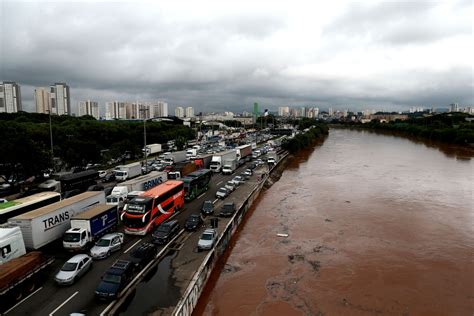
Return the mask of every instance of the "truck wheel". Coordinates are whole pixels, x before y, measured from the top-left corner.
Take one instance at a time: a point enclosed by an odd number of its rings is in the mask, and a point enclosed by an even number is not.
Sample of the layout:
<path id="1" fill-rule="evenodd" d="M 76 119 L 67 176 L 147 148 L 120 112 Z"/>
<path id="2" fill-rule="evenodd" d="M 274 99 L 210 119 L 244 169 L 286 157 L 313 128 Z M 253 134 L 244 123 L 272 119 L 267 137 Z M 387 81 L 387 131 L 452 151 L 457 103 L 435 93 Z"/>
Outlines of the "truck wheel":
<path id="1" fill-rule="evenodd" d="M 27 289 L 28 293 L 32 293 L 36 288 L 36 285 L 34 281 L 32 281 L 32 282 L 28 284 Z"/>
<path id="2" fill-rule="evenodd" d="M 15 302 L 19 302 L 23 297 L 23 294 L 21 290 L 18 290 L 13 296 L 13 297 L 15 301 Z"/>

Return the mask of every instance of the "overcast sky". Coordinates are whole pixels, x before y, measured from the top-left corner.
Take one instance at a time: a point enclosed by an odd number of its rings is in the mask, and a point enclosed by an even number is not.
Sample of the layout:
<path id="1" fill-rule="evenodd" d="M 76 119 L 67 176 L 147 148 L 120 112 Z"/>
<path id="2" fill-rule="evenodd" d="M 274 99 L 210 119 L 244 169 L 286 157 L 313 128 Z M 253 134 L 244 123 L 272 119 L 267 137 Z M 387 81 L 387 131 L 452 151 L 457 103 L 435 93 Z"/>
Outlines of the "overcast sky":
<path id="1" fill-rule="evenodd" d="M 286 1 L 278 4 L 273 1 L 227 1 L 158 1 L 148 2 L 126 1 L 20 1 L 0 0 L 0 80 L 16 81 L 21 85 L 24 108 L 28 111 L 34 109 L 33 88 L 66 81 L 71 87 L 73 113 L 78 101 L 88 99 L 96 100 L 103 104 L 107 101 L 162 100 L 168 102 L 171 112 L 177 105 L 194 107 L 196 111 L 251 111 L 253 102 L 258 102 L 261 109 L 277 110 L 278 106 L 310 106 L 358 109 L 406 109 L 412 106 L 445 107 L 454 101 L 462 105 L 473 105 L 473 5 L 471 0 L 438 2 L 418 1 Z"/>

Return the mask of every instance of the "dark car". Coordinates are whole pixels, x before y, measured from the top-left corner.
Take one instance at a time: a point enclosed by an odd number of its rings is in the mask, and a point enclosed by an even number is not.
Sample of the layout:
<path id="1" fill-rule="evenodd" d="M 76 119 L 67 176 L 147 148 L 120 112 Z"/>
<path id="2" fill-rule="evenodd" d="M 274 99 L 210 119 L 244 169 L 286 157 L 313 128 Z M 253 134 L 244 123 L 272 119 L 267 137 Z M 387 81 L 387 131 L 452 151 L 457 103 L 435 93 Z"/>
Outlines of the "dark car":
<path id="1" fill-rule="evenodd" d="M 203 223 L 203 220 L 200 214 L 191 214 L 186 220 L 184 228 L 188 231 L 194 231 L 198 229 Z"/>
<path id="2" fill-rule="evenodd" d="M 110 195 L 113 189 L 113 187 L 111 186 L 109 187 L 104 188 L 104 192 L 106 197 Z"/>
<path id="3" fill-rule="evenodd" d="M 156 230 L 153 232 L 152 236 L 153 242 L 159 244 L 163 244 L 171 240 L 173 236 L 177 234 L 179 231 L 179 222 L 176 220 L 170 220 L 172 221 L 165 222 L 158 226 Z"/>
<path id="4" fill-rule="evenodd" d="M 100 282 L 95 291 L 95 295 L 97 299 L 102 300 L 112 300 L 118 298 L 119 294 L 126 286 L 129 282 L 132 274 L 133 269 L 133 265 L 131 261 L 119 259 L 110 267 L 102 277 Z"/>
<path id="5" fill-rule="evenodd" d="M 103 191 L 104 189 L 105 188 L 101 185 L 95 184 L 97 185 L 92 185 L 88 187 L 87 191 Z"/>
<path id="6" fill-rule="evenodd" d="M 157 248 L 154 244 L 150 243 L 143 243 L 143 244 L 138 247 L 138 248 L 131 252 L 130 256 L 130 260 L 134 266 L 135 269 L 139 270 L 144 268 L 149 262 L 153 260 L 157 253 Z"/>
<path id="7" fill-rule="evenodd" d="M 212 214 L 214 211 L 214 206 L 212 201 L 211 200 L 208 200 L 204 201 L 201 209 L 201 213 L 206 216 Z"/>
<path id="8" fill-rule="evenodd" d="M 257 163 L 253 162 L 248 166 L 248 170 L 249 169 L 253 171 L 257 166 Z"/>
<path id="9" fill-rule="evenodd" d="M 110 182 L 115 180 L 115 173 L 112 172 L 107 174 L 102 178 L 102 182 Z"/>
<path id="10" fill-rule="evenodd" d="M 236 210 L 234 202 L 228 202 L 224 203 L 221 209 L 221 211 L 219 215 L 222 217 L 229 217 L 233 215 Z"/>

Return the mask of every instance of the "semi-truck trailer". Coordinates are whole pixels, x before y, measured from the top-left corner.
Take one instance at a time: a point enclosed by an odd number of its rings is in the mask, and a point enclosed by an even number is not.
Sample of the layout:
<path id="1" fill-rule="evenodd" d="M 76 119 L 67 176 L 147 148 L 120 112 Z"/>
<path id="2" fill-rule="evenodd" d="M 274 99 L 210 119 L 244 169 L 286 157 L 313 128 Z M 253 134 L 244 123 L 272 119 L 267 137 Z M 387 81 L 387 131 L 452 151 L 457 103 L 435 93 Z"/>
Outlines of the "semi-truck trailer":
<path id="1" fill-rule="evenodd" d="M 210 163 L 212 159 L 213 154 L 207 154 L 203 155 L 200 155 L 194 159 L 193 159 L 196 165 L 200 167 L 199 168 L 209 169 L 210 167 Z"/>
<path id="2" fill-rule="evenodd" d="M 9 219 L 8 224 L 15 226 L 19 226 L 22 232 L 24 242 L 27 249 L 37 249 L 63 236 L 64 232 L 70 228 L 70 221 L 73 216 L 81 213 L 98 204 L 105 204 L 105 196 L 103 191 L 88 191 L 38 209 Z"/>
<path id="3" fill-rule="evenodd" d="M 114 171 L 116 179 L 120 181 L 124 181 L 138 176 L 141 175 L 141 164 L 140 162 L 136 162 L 126 165 L 120 165 L 115 168 Z"/>
<path id="4" fill-rule="evenodd" d="M 0 227 L 0 265 L 4 264 L 12 259 L 19 257 L 25 254 L 26 252 L 22 235 L 20 228 L 16 226 L 6 226 L 4 227 Z"/>
<path id="5" fill-rule="evenodd" d="M 163 159 L 166 164 L 170 165 L 184 161 L 187 159 L 186 152 L 187 151 L 177 151 L 175 152 L 169 152 L 164 154 L 164 159 Z"/>
<path id="6" fill-rule="evenodd" d="M 168 172 L 168 178 L 170 179 L 177 180 L 182 178 L 193 172 L 199 168 L 194 161 L 184 161 L 186 162 L 181 162 L 174 165 L 172 171 Z"/>
<path id="7" fill-rule="evenodd" d="M 222 173 L 225 174 L 232 174 L 235 170 L 237 166 L 237 164 L 236 159 L 226 159 L 228 160 L 224 160 L 222 169 Z"/>
<path id="8" fill-rule="evenodd" d="M 66 231 L 63 237 L 63 247 L 68 250 L 80 250 L 84 249 L 92 243 L 93 243 L 106 233 L 115 230 L 118 224 L 117 206 L 113 205 L 100 204 L 80 214 L 74 215 L 71 219 L 71 228 Z"/>
<path id="9" fill-rule="evenodd" d="M 49 269 L 54 261 L 54 257 L 46 257 L 40 252 L 34 251 L 9 261 L 1 266 L 0 273 L 0 311 L 1 313 L 5 312 L 13 305 L 37 289 L 42 282 L 44 282 L 50 269 Z"/>
<path id="10" fill-rule="evenodd" d="M 106 199 L 106 203 L 110 205 L 117 205 L 120 211 L 121 210 L 128 194 L 133 191 L 145 191 L 167 180 L 167 173 L 163 172 L 153 171 L 148 174 L 126 181 L 121 183 L 113 188 L 111 193 Z"/>
<path id="11" fill-rule="evenodd" d="M 162 151 L 162 147 L 161 144 L 148 144 L 150 145 L 146 145 L 146 147 L 142 149 L 142 152 L 147 155 L 151 155 L 156 154 Z"/>
<path id="12" fill-rule="evenodd" d="M 221 172 L 222 167 L 225 160 L 235 160 L 236 158 L 236 151 L 234 150 L 228 150 L 228 151 L 217 153 L 213 155 L 210 165 L 210 169 L 214 172 Z"/>
<path id="13" fill-rule="evenodd" d="M 248 145 L 242 145 L 235 148 L 236 152 L 237 160 L 239 164 L 241 164 L 247 160 L 248 160 L 251 158 L 252 154 L 252 145 L 250 144 L 246 144 Z"/>

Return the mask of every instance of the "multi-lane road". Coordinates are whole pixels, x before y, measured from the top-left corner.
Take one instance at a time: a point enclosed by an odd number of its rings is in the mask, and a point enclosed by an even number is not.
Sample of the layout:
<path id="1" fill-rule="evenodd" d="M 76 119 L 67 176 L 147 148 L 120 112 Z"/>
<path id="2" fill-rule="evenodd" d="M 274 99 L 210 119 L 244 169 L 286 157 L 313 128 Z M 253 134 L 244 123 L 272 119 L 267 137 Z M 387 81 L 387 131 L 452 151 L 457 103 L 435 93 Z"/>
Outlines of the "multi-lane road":
<path id="1" fill-rule="evenodd" d="M 130 252 L 142 243 L 151 241 L 151 236 L 142 237 L 125 235 L 125 241 L 120 251 L 113 253 L 108 259 L 94 261 L 93 268 L 73 285 L 65 287 L 59 287 L 53 280 L 55 274 L 71 254 L 62 249 L 61 244 L 57 243 L 44 250 L 47 253 L 54 254 L 56 260 L 50 276 L 42 286 L 22 301 L 5 312 L 8 315 L 68 315 L 74 312 L 82 312 L 88 315 L 106 315 L 111 309 L 113 304 L 106 302 L 100 302 L 95 299 L 94 292 L 102 276 L 115 260 L 128 258 Z M 213 200 L 217 211 L 223 202 L 215 198 L 215 191 L 228 180 L 245 170 L 246 164 L 237 169 L 234 175 L 225 176 L 221 174 L 215 174 L 211 181 L 210 189 L 193 201 L 186 203 L 184 209 L 174 214 L 173 218 L 178 219 L 182 228 L 188 216 L 192 213 L 199 213 L 204 200 Z M 139 272 L 138 279 L 144 274 L 154 273 L 154 277 L 163 278 L 168 278 L 166 269 L 160 269 L 158 265 L 168 251 L 169 246 L 174 244 L 172 240 L 168 245 L 160 246 L 158 250 L 159 254 L 154 262 L 145 268 L 146 271 Z M 193 233 L 182 230 L 176 238 L 181 243 L 195 243 L 202 229 Z M 205 224 L 209 225 L 209 220 L 205 220 Z M 226 199 L 232 199 L 232 194 Z"/>

